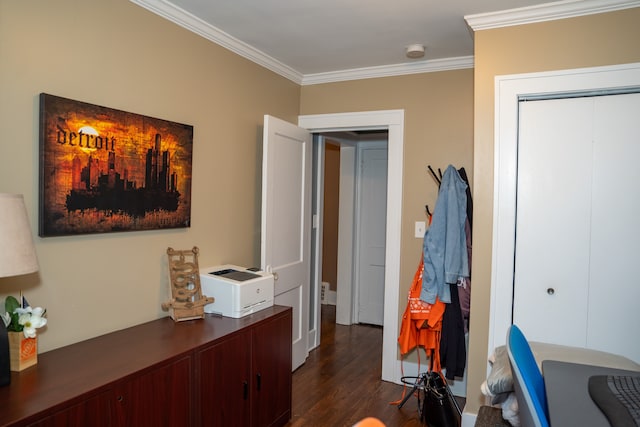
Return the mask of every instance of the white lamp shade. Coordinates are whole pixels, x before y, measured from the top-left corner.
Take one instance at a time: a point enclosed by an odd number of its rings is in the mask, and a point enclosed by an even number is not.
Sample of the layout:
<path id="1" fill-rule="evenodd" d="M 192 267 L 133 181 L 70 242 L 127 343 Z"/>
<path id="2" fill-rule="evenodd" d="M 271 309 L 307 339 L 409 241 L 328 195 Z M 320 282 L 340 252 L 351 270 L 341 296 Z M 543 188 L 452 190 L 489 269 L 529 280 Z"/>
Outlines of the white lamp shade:
<path id="1" fill-rule="evenodd" d="M 26 208 L 22 195 L 0 193 L 0 277 L 7 277 L 31 273 L 38 270 L 38 263 L 30 227 Z"/>

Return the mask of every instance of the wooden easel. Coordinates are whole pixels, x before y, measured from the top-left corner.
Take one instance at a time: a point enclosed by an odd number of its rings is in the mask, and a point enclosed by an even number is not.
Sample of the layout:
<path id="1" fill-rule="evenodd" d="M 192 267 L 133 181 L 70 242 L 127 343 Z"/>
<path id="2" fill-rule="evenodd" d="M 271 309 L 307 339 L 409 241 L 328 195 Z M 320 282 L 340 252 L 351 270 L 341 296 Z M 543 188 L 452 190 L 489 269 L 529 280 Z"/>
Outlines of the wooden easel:
<path id="1" fill-rule="evenodd" d="M 196 246 L 189 250 L 175 250 L 171 248 L 167 249 L 169 273 L 170 273 L 170 286 L 172 297 L 170 301 L 162 304 L 163 310 L 169 310 L 171 318 L 175 321 L 181 321 L 204 318 L 204 305 L 214 302 L 214 298 L 202 296 L 198 262 L 198 256 L 199 250 Z"/>

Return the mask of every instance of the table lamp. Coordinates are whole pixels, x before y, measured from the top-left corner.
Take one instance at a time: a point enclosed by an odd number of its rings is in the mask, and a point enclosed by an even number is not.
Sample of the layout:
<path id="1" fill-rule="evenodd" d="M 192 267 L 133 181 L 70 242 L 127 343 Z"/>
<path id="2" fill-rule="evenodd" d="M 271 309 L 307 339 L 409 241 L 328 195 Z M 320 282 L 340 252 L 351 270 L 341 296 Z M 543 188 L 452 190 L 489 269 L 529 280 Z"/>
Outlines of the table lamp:
<path id="1" fill-rule="evenodd" d="M 26 209 L 22 195 L 0 193 L 0 277 L 11 277 L 36 272 L 38 268 L 38 263 Z M 5 386 L 9 384 L 11 379 L 8 336 L 4 321 L 0 321 L 0 386 Z M 4 315 L 4 301 L 0 305 L 0 310 Z"/>

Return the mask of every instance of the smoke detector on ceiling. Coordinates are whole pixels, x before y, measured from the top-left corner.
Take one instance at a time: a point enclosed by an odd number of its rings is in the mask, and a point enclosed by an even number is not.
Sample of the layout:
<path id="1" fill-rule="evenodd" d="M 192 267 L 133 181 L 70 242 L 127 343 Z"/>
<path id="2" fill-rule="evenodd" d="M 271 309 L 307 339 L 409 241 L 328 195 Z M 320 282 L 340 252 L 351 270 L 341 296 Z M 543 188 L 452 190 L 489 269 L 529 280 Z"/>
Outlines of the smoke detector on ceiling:
<path id="1" fill-rule="evenodd" d="M 425 53 L 425 46 L 421 44 L 412 44 L 406 47 L 406 55 L 408 58 L 415 59 L 423 57 Z"/>

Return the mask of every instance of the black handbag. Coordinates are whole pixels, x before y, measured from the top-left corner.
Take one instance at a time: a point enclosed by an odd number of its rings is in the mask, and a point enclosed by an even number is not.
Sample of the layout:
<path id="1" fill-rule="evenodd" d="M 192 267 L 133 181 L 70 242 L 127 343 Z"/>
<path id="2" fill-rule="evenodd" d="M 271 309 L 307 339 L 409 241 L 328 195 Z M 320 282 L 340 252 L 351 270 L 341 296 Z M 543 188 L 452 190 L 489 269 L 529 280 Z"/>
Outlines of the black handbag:
<path id="1" fill-rule="evenodd" d="M 436 372 L 431 371 L 423 374 L 422 382 L 424 389 L 424 394 L 421 417 L 421 420 L 430 427 L 460 427 L 461 419 L 461 411 L 447 384 L 440 374 Z"/>

